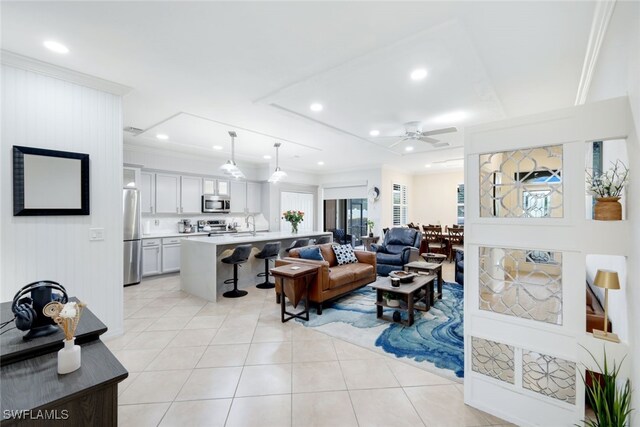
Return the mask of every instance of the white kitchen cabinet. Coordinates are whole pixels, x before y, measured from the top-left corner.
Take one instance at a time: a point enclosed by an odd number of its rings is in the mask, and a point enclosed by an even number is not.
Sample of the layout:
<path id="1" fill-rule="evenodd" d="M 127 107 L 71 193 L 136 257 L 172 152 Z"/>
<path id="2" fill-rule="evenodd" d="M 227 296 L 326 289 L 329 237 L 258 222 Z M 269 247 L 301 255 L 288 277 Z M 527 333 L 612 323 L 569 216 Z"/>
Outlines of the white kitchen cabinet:
<path id="1" fill-rule="evenodd" d="M 175 244 L 163 244 L 162 249 L 162 273 L 176 272 L 180 270 L 180 261 L 181 263 L 180 254 L 180 243 Z"/>
<path id="2" fill-rule="evenodd" d="M 158 244 L 149 246 L 145 246 L 143 239 L 142 270 L 142 277 L 156 274 L 160 274 L 162 272 L 162 268 L 161 259 L 162 261 L 161 246 Z"/>
<path id="3" fill-rule="evenodd" d="M 230 182 L 230 205 L 232 213 L 244 213 L 247 206 L 247 183 L 244 181 L 238 181 L 234 180 Z"/>
<path id="4" fill-rule="evenodd" d="M 180 213 L 201 213 L 201 208 L 202 182 L 201 177 L 183 176 L 182 175 L 181 180 Z"/>
<path id="5" fill-rule="evenodd" d="M 216 185 L 216 194 L 222 196 L 229 196 L 230 192 L 230 181 L 228 180 L 222 180 L 218 179 Z"/>
<path id="6" fill-rule="evenodd" d="M 229 186 L 229 181 L 220 179 L 208 178 L 203 178 L 203 194 L 207 194 L 224 196 L 228 196 L 230 191 Z"/>
<path id="7" fill-rule="evenodd" d="M 211 195 L 216 194 L 216 190 L 217 180 L 212 178 L 203 178 L 203 194 L 206 194 Z"/>
<path id="8" fill-rule="evenodd" d="M 180 175 L 164 174 L 157 173 L 156 176 L 156 181 L 155 185 L 156 189 L 155 193 L 156 197 L 156 206 L 155 213 L 180 213 Z"/>
<path id="9" fill-rule="evenodd" d="M 155 174 L 148 172 L 141 172 L 140 175 L 140 186 L 139 184 L 141 203 L 141 211 L 143 214 L 147 213 L 155 213 L 154 209 L 155 205 Z"/>
<path id="10" fill-rule="evenodd" d="M 246 195 L 247 203 L 246 201 L 247 208 L 248 213 L 257 213 L 261 212 L 261 204 L 262 200 L 261 193 L 261 184 L 253 182 L 247 182 L 246 185 L 247 189 L 246 191 L 247 197 Z"/>

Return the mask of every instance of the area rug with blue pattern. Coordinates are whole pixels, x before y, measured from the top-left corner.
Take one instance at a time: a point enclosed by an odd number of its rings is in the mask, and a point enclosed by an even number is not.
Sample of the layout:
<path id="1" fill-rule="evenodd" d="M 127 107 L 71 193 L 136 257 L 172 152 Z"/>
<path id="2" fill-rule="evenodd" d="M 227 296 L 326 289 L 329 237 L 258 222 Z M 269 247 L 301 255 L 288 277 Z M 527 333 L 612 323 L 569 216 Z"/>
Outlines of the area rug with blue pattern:
<path id="1" fill-rule="evenodd" d="M 457 284 L 445 282 L 443 286 L 443 298 L 435 303 L 428 312 L 416 311 L 414 324 L 410 327 L 376 318 L 376 291 L 368 286 L 352 292 L 328 305 L 323 311 L 323 315 L 317 315 L 313 308 L 308 322 L 297 320 L 303 325 L 371 350 L 391 355 L 439 375 L 454 379 L 463 378 L 464 368 L 463 343 L 463 287 Z M 392 317 L 394 309 L 385 308 L 385 317 Z M 407 311 L 400 310 L 404 319 Z"/>

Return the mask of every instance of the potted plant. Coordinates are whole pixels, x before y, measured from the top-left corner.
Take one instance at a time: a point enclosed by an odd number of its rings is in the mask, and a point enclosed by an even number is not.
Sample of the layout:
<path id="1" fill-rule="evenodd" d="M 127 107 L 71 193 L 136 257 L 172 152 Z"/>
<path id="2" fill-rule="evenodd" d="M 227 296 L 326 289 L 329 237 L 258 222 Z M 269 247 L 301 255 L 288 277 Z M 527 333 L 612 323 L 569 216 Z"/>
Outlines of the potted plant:
<path id="1" fill-rule="evenodd" d="M 629 425 L 630 414 L 632 410 L 631 406 L 631 388 L 629 379 L 624 380 L 619 378 L 620 366 L 614 362 L 612 367 L 608 364 L 606 352 L 604 352 L 604 361 L 602 367 L 598 362 L 593 355 L 589 352 L 600 374 L 587 370 L 586 374 L 580 373 L 585 386 L 585 392 L 588 402 L 594 413 L 595 419 L 584 419 L 585 426 L 592 427 L 624 427 Z"/>
<path id="2" fill-rule="evenodd" d="M 400 305 L 400 300 L 399 302 L 398 297 L 395 293 L 389 292 L 384 292 L 383 295 L 383 299 L 384 297 L 387 306 L 392 307 L 399 307 Z"/>
<path id="3" fill-rule="evenodd" d="M 284 212 L 282 218 L 286 221 L 291 222 L 291 230 L 292 234 L 296 234 L 298 231 L 298 227 L 299 223 L 303 221 L 304 213 L 303 211 L 287 210 L 289 211 Z"/>
<path id="4" fill-rule="evenodd" d="M 626 165 L 617 159 L 612 168 L 598 175 L 591 173 L 587 170 L 587 175 L 586 182 L 588 186 L 588 192 L 594 196 L 596 200 L 594 211 L 594 218 L 597 220 L 622 220 L 622 207 L 619 200 L 623 190 L 629 179 L 629 171 Z"/>
<path id="5" fill-rule="evenodd" d="M 373 237 L 373 229 L 375 225 L 374 221 L 373 221 L 369 219 L 366 222 L 368 229 L 369 233 L 369 237 Z"/>

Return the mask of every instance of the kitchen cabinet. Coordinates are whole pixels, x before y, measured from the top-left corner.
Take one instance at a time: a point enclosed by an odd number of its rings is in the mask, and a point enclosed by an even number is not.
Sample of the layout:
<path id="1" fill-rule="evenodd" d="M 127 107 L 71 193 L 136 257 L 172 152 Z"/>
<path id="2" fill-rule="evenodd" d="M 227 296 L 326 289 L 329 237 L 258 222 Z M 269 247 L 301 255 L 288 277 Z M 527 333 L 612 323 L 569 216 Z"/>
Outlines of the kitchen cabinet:
<path id="1" fill-rule="evenodd" d="M 155 174 L 148 172 L 140 172 L 140 183 L 139 187 L 140 191 L 141 209 L 141 213 L 146 214 L 155 213 L 154 209 L 155 201 Z"/>
<path id="2" fill-rule="evenodd" d="M 261 196 L 261 184 L 253 182 L 246 182 L 246 205 L 248 213 L 258 213 L 262 211 L 261 206 L 262 199 Z"/>
<path id="3" fill-rule="evenodd" d="M 161 262 L 162 258 L 161 247 L 158 239 L 153 239 L 149 240 L 143 240 L 142 259 L 142 277 L 162 273 L 162 266 Z"/>
<path id="4" fill-rule="evenodd" d="M 140 188 L 140 169 L 131 167 L 123 167 L 123 187 L 134 188 Z"/>
<path id="5" fill-rule="evenodd" d="M 203 183 L 201 177 L 181 176 L 180 206 L 180 213 L 201 213 L 201 195 L 203 194 L 202 187 Z"/>
<path id="6" fill-rule="evenodd" d="M 210 178 L 203 178 L 203 194 L 208 194 L 224 196 L 229 196 L 229 181 L 225 180 Z"/>
<path id="7" fill-rule="evenodd" d="M 177 238 L 166 238 L 162 239 L 162 273 L 176 272 L 180 270 L 180 240 L 183 239 L 179 237 Z"/>
<path id="8" fill-rule="evenodd" d="M 247 183 L 244 181 L 237 181 L 235 180 L 230 182 L 230 201 L 231 213 L 244 213 L 247 207 Z"/>
<path id="9" fill-rule="evenodd" d="M 156 197 L 156 206 L 155 213 L 180 213 L 180 175 L 164 174 L 157 173 L 156 176 L 156 180 L 155 185 L 156 189 L 155 193 Z"/>

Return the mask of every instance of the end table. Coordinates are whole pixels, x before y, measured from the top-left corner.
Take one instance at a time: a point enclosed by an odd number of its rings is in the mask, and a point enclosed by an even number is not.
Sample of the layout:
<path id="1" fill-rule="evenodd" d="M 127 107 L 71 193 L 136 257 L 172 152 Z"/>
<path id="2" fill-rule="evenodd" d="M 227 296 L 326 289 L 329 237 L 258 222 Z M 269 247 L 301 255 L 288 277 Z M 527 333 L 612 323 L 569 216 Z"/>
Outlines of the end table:
<path id="1" fill-rule="evenodd" d="M 275 278 L 281 280 L 281 295 L 279 295 L 279 299 L 281 306 L 281 320 L 283 323 L 294 318 L 298 318 L 307 321 L 309 320 L 309 290 L 312 280 L 318 271 L 319 266 L 299 263 L 301 264 L 292 263 L 273 268 L 270 271 Z M 304 301 L 305 307 L 303 311 L 296 313 L 287 312 L 285 309 L 286 302 L 285 295 L 295 308 L 304 296 Z M 290 316 L 285 318 L 285 315 Z"/>

